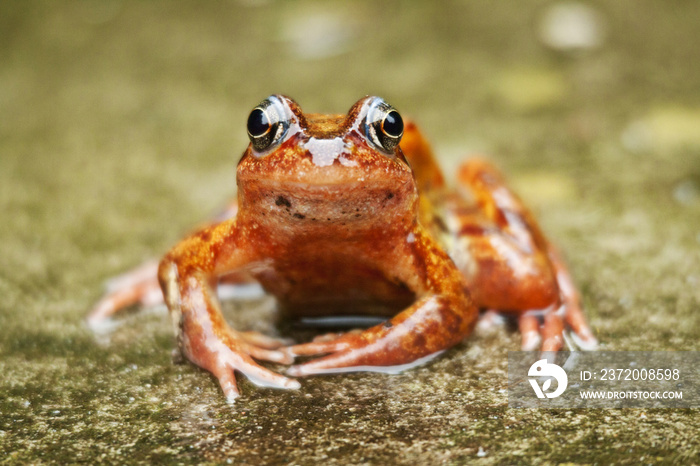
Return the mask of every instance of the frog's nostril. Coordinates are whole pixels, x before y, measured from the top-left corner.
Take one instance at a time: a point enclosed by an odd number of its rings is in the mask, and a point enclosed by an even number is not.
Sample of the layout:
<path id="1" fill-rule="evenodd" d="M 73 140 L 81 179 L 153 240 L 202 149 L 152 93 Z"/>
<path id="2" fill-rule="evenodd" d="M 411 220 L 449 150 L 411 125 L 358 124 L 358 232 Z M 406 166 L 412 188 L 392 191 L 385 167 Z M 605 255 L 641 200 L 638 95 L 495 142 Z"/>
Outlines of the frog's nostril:
<path id="1" fill-rule="evenodd" d="M 312 161 L 316 166 L 323 167 L 332 165 L 337 158 L 342 154 L 345 148 L 345 141 L 341 138 L 337 137 L 332 139 L 318 139 L 312 136 L 304 146 L 306 150 L 308 150 L 312 157 Z"/>

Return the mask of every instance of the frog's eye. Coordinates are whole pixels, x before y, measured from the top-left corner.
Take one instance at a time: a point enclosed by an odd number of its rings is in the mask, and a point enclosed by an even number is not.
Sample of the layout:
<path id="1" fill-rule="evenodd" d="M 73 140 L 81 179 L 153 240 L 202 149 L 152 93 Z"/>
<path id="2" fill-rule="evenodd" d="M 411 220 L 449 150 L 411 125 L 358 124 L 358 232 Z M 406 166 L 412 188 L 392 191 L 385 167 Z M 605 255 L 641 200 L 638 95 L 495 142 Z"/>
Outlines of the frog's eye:
<path id="1" fill-rule="evenodd" d="M 365 122 L 365 135 L 375 146 L 387 152 L 393 152 L 396 147 L 399 143 L 403 134 L 404 126 L 402 118 L 396 110 L 383 100 L 379 98 L 374 98 L 370 104 Z"/>
<path id="2" fill-rule="evenodd" d="M 286 133 L 290 123 L 289 111 L 282 101 L 276 96 L 272 96 L 265 100 L 252 110 L 247 121 L 247 130 L 249 138 L 254 149 L 259 152 L 264 151 L 280 141 L 281 141 Z"/>

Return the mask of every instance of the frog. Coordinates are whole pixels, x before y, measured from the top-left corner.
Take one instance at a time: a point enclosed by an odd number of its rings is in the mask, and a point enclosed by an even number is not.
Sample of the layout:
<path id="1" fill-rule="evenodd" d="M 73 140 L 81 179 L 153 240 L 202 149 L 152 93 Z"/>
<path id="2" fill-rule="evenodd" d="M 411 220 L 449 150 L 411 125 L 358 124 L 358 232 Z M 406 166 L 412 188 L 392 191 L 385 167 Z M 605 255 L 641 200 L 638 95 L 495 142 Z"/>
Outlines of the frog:
<path id="1" fill-rule="evenodd" d="M 597 341 L 583 314 L 580 295 L 559 251 L 543 234 L 535 218 L 497 168 L 483 157 L 469 158 L 458 167 L 454 187 L 448 184 L 426 138 L 415 124 L 380 97 L 368 96 L 357 101 L 346 114 L 305 113 L 292 98 L 272 94 L 252 110 L 245 125 L 250 142 L 236 167 L 237 195 L 220 217 L 180 241 L 160 261 L 147 263 L 115 281 L 90 314 L 87 321 L 94 327 L 130 304 L 167 304 L 179 350 L 187 359 L 215 376 L 228 402 L 241 396 L 234 372 L 244 375 L 257 385 L 286 389 L 300 388 L 299 377 L 342 372 L 402 370 L 424 362 L 463 341 L 473 330 L 480 316 L 509 316 L 518 322 L 523 350 L 559 351 L 570 340 L 582 349 L 595 349 Z M 292 318 L 317 318 L 323 316 L 373 316 L 379 322 L 367 328 L 320 335 L 308 342 L 295 343 L 257 332 L 236 330 L 224 319 L 217 293 L 218 283 L 244 283 L 253 280 L 275 298 L 280 315 Z M 262 361 L 289 366 L 283 374 L 263 366 Z"/>

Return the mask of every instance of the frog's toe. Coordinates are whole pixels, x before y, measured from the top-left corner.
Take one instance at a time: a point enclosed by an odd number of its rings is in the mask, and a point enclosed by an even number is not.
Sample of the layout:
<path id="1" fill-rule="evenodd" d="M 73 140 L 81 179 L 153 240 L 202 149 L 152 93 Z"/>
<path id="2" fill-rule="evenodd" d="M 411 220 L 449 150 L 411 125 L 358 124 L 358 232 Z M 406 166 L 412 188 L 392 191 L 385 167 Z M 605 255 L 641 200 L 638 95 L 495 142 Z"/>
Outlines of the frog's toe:
<path id="1" fill-rule="evenodd" d="M 563 333 L 564 331 L 564 322 L 560 313 L 553 309 L 548 309 L 544 315 L 544 322 L 540 326 L 540 317 L 534 312 L 527 312 L 520 316 L 518 323 L 522 337 L 522 351 L 535 351 L 539 348 L 544 352 L 554 352 L 558 351 L 562 348 L 565 341 Z"/>
<path id="2" fill-rule="evenodd" d="M 293 377 L 350 372 L 378 372 L 390 374 L 397 374 L 409 369 L 423 364 L 442 353 L 442 350 L 424 355 L 405 355 L 398 357 L 394 355 L 388 355 L 382 350 L 378 351 L 371 345 L 365 348 L 345 350 L 301 364 L 292 366 L 285 372 Z"/>
<path id="3" fill-rule="evenodd" d="M 291 356 L 309 356 L 333 353 L 356 346 L 360 345 L 361 338 L 360 336 L 364 330 L 357 329 L 342 333 L 329 333 L 317 336 L 310 342 L 290 346 L 285 349 Z"/>
<path id="4" fill-rule="evenodd" d="M 297 389 L 301 387 L 298 381 L 284 376 L 269 370 L 259 365 L 249 357 L 245 355 L 240 355 L 232 352 L 223 359 L 220 359 L 216 369 L 212 371 L 217 378 L 228 401 L 234 400 L 239 394 L 235 380 L 234 371 L 240 372 L 247 377 L 250 381 L 259 386 L 286 389 Z"/>
<path id="5" fill-rule="evenodd" d="M 548 309 L 542 317 L 541 312 L 526 312 L 519 317 L 518 323 L 522 337 L 522 351 L 535 351 L 539 348 L 544 352 L 555 352 L 561 350 L 565 343 L 571 352 L 576 350 L 591 351 L 597 349 L 598 341 L 584 320 L 580 310 L 573 312 L 565 307 L 557 309 Z"/>
<path id="6" fill-rule="evenodd" d="M 344 334 L 342 333 L 328 333 L 324 334 L 315 336 L 312 340 L 312 343 L 324 343 L 333 341 L 337 339 Z"/>
<path id="7" fill-rule="evenodd" d="M 277 338 L 268 336 L 256 331 L 246 331 L 244 332 L 237 332 L 238 336 L 245 342 L 260 348 L 271 349 L 276 349 L 293 344 L 293 340 L 289 339 Z"/>
<path id="8" fill-rule="evenodd" d="M 234 372 L 228 368 L 221 368 L 223 369 L 214 373 L 217 378 L 221 387 L 227 402 L 232 405 L 240 395 L 235 378 Z"/>
<path id="9" fill-rule="evenodd" d="M 295 354 L 304 356 L 326 354 L 328 355 L 304 363 L 292 366 L 285 372 L 292 376 L 301 376 L 352 371 L 361 371 L 372 370 L 370 366 L 391 366 L 396 364 L 394 360 L 405 359 L 405 354 L 391 354 L 399 351 L 391 343 L 392 338 L 384 339 L 378 339 L 371 333 L 363 338 L 353 332 L 329 341 L 317 341 L 293 346 L 288 349 Z"/>
<path id="10" fill-rule="evenodd" d="M 187 345 L 183 348 L 188 358 L 200 366 L 208 370 L 218 379 L 227 401 L 232 402 L 239 396 L 239 392 L 235 377 L 236 372 L 246 376 L 250 381 L 259 386 L 287 389 L 298 389 L 300 385 L 298 381 L 272 371 L 260 365 L 252 358 L 286 364 L 293 362 L 292 356 L 283 351 L 260 348 L 235 338 L 235 331 L 223 335 L 224 339 L 212 338 L 205 341 L 201 344 Z"/>
<path id="11" fill-rule="evenodd" d="M 522 334 L 522 342 L 521 347 L 522 351 L 534 351 L 539 348 L 542 341 L 540 334 L 536 331 L 531 331 Z"/>
<path id="12" fill-rule="evenodd" d="M 570 334 L 576 346 L 580 349 L 584 351 L 595 351 L 598 347 L 598 341 L 592 333 L 590 329 L 587 328 L 583 330 L 585 331 L 573 332 Z"/>
<path id="13" fill-rule="evenodd" d="M 498 329 L 503 327 L 506 322 L 506 320 L 502 314 L 495 310 L 488 310 L 480 317 L 476 325 L 477 330 L 486 334 L 493 333 L 497 331 Z"/>
<path id="14" fill-rule="evenodd" d="M 301 385 L 297 380 L 290 378 L 284 376 L 268 370 L 258 365 L 255 369 L 251 370 L 249 369 L 242 371 L 250 381 L 259 386 L 283 389 L 299 389 Z"/>
<path id="15" fill-rule="evenodd" d="M 258 360 L 263 360 L 283 364 L 290 364 L 294 361 L 294 356 L 288 352 L 283 350 L 271 350 L 250 345 L 245 345 L 246 351 L 249 355 Z"/>
<path id="16" fill-rule="evenodd" d="M 578 306 L 569 306 L 566 310 L 564 318 L 566 323 L 572 331 L 571 336 L 574 343 L 579 349 L 586 351 L 596 350 L 598 346 L 598 341 L 587 323 L 580 307 Z"/>
<path id="17" fill-rule="evenodd" d="M 301 376 L 361 371 L 397 373 L 416 364 L 420 364 L 423 360 L 440 352 L 443 348 L 432 349 L 421 346 L 413 346 L 409 332 L 400 331 L 393 334 L 387 334 L 371 328 L 361 334 L 349 333 L 331 341 L 306 343 L 289 348 L 296 355 L 326 355 L 301 364 L 292 366 L 285 372 L 292 376 Z"/>
<path id="18" fill-rule="evenodd" d="M 320 358 L 301 364 L 292 366 L 287 369 L 286 373 L 294 377 L 298 377 L 312 375 L 325 374 L 339 372 L 349 367 L 356 366 L 356 355 L 353 355 L 353 350 L 344 350 L 325 357 Z"/>
<path id="19" fill-rule="evenodd" d="M 308 356 L 332 353 L 346 349 L 350 347 L 350 343 L 346 337 L 346 335 L 341 335 L 334 338 L 316 339 L 314 341 L 306 343 L 294 345 L 287 348 L 288 353 L 294 356 Z"/>
<path id="20" fill-rule="evenodd" d="M 544 352 L 554 352 L 558 351 L 563 347 L 564 341 L 563 330 L 564 332 L 564 322 L 560 314 L 556 312 L 547 312 L 544 317 L 544 322 L 541 334 L 543 340 L 541 350 Z"/>
<path id="21" fill-rule="evenodd" d="M 522 351 L 534 351 L 538 349 L 542 341 L 540 333 L 539 322 L 538 317 L 533 312 L 526 312 L 519 317 L 518 323 L 522 339 L 521 347 Z"/>

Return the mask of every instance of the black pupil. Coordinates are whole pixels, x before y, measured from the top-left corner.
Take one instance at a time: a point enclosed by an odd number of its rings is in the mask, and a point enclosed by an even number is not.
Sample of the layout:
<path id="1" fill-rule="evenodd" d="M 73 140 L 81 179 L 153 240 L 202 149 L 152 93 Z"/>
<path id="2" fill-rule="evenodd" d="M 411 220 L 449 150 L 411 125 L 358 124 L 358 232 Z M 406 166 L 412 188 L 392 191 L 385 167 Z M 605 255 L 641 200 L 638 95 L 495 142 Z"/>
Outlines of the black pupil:
<path id="1" fill-rule="evenodd" d="M 270 128 L 270 124 L 268 120 L 267 116 L 263 110 L 256 108 L 250 113 L 247 123 L 247 129 L 250 135 L 254 137 L 259 137 L 267 133 Z"/>
<path id="2" fill-rule="evenodd" d="M 387 135 L 391 137 L 399 137 L 403 132 L 404 127 L 403 122 L 401 117 L 397 111 L 390 111 L 386 116 L 383 122 L 382 126 L 383 132 Z"/>

